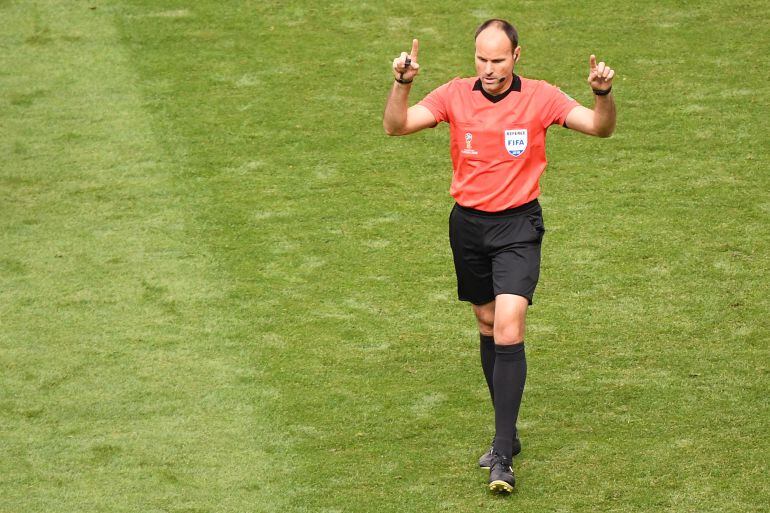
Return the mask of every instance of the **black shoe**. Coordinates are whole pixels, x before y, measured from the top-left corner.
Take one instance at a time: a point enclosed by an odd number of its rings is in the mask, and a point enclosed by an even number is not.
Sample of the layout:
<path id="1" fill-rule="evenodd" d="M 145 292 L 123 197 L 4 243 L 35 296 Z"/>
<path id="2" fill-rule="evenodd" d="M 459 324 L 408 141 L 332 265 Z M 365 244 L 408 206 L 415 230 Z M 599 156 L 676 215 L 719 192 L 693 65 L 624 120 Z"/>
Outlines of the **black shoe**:
<path id="1" fill-rule="evenodd" d="M 490 491 L 497 493 L 511 493 L 515 485 L 515 478 L 512 470 L 511 461 L 503 459 L 503 457 L 494 452 L 494 460 L 490 469 L 489 486 Z"/>
<path id="2" fill-rule="evenodd" d="M 490 469 L 493 462 L 494 447 L 492 446 L 489 451 L 483 454 L 480 458 L 478 463 L 480 468 L 485 469 Z M 517 429 L 514 429 L 514 437 L 512 447 L 512 455 L 514 456 L 518 455 L 521 451 L 521 443 L 518 434 Z"/>

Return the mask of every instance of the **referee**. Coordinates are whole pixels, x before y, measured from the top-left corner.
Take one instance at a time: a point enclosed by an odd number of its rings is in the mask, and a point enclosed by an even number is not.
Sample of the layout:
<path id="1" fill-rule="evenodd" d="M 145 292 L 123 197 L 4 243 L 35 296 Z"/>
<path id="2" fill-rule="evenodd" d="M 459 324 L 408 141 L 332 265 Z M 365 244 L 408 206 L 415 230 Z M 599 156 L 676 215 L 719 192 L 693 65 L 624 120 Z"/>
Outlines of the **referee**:
<path id="1" fill-rule="evenodd" d="M 459 300 L 471 302 L 480 334 L 481 364 L 495 410 L 495 437 L 490 451 L 479 459 L 480 468 L 490 468 L 489 487 L 493 492 L 510 493 L 515 485 L 511 459 L 521 451 L 516 424 L 527 372 L 524 341 L 526 314 L 538 282 L 542 239 L 545 231 L 539 202 L 539 179 L 546 166 L 545 138 L 548 127 L 555 124 L 593 136 L 609 137 L 615 129 L 616 111 L 611 91 L 614 70 L 590 55 L 588 82 L 595 97 L 593 109 L 587 109 L 549 83 L 517 76 L 513 70 L 521 55 L 517 31 L 508 21 L 492 18 L 479 26 L 475 35 L 475 77 L 454 79 L 432 91 L 419 103 L 409 107 L 408 98 L 412 82 L 419 72 L 417 39 L 413 40 L 410 54 L 403 52 L 392 64 L 395 80 L 388 98 L 382 124 L 388 135 L 406 135 L 447 122 L 450 128 L 450 149 L 453 165 L 453 176 L 450 192 L 456 202 L 449 219 L 449 235 L 456 273 Z"/>

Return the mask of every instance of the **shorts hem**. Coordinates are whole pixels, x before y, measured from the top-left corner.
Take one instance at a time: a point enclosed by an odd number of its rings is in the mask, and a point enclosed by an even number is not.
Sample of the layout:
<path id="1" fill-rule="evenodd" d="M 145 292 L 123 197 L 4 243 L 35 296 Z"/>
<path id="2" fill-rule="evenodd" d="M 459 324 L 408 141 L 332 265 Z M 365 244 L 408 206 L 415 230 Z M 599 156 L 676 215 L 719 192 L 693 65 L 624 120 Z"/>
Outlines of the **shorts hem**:
<path id="1" fill-rule="evenodd" d="M 529 305 L 533 305 L 533 294 L 529 294 L 529 295 L 511 291 L 501 291 L 495 293 L 495 297 L 498 295 L 503 294 L 507 294 L 519 296 L 524 298 L 527 299 Z"/>
<path id="2" fill-rule="evenodd" d="M 495 300 L 495 296 L 490 297 L 489 299 L 483 300 L 480 301 L 466 296 L 458 296 L 458 301 L 468 302 L 476 306 L 481 306 L 485 304 L 487 304 Z"/>
<path id="3" fill-rule="evenodd" d="M 509 294 L 519 296 L 524 298 L 528 300 L 528 305 L 533 305 L 533 296 L 528 296 L 523 294 L 512 292 L 499 292 L 492 297 L 488 299 L 479 301 L 477 300 L 462 296 L 458 296 L 458 300 L 464 302 L 468 302 L 476 306 L 481 306 L 489 303 L 495 300 L 497 295 L 504 294 Z"/>

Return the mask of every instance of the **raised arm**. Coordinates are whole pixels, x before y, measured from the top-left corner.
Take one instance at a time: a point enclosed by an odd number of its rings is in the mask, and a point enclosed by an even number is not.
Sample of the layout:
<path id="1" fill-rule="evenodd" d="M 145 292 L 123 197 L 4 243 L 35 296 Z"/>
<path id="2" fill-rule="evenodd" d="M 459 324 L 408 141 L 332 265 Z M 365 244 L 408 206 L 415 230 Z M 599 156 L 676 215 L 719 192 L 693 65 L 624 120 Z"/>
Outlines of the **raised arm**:
<path id="1" fill-rule="evenodd" d="M 589 61 L 590 68 L 588 82 L 594 93 L 594 106 L 593 110 L 580 106 L 573 108 L 567 116 L 565 121 L 566 127 L 590 135 L 601 137 L 608 137 L 613 133 L 616 123 L 616 110 L 614 100 L 611 93 L 612 81 L 616 72 L 603 62 L 597 64 L 595 55 L 591 55 Z"/>
<path id="2" fill-rule="evenodd" d="M 419 72 L 418 55 L 418 39 L 413 39 L 411 51 L 408 56 L 405 51 L 393 61 L 393 69 L 395 80 L 387 101 L 383 117 L 383 128 L 388 135 L 407 135 L 429 127 L 434 127 L 437 123 L 432 113 L 426 108 L 420 105 L 408 107 L 408 98 L 412 82 Z"/>

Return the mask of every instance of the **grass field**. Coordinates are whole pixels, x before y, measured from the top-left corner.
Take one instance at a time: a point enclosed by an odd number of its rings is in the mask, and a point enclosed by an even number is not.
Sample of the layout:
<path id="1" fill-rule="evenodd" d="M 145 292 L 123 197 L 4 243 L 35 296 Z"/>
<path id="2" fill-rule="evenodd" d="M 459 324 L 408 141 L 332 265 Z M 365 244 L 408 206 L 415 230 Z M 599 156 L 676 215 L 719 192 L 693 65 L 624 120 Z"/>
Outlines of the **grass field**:
<path id="1" fill-rule="evenodd" d="M 528 512 L 761 512 L 770 504 L 769 354 L 770 212 L 767 3 L 758 1 L 565 2 L 241 2 L 0 0 L 0 378 L 0 512 L 466 512 L 506 510 Z M 490 495 L 475 462 L 492 436 L 492 414 L 478 361 L 477 333 L 468 307 L 457 301 L 447 234 L 450 168 L 446 126 L 405 138 L 387 138 L 380 117 L 391 80 L 390 61 L 418 36 L 422 71 L 413 89 L 414 101 L 451 77 L 472 75 L 472 32 L 479 22 L 496 15 L 518 24 L 524 50 L 519 74 L 551 81 L 590 107 L 585 78 L 592 51 L 617 69 L 618 130 L 612 139 L 599 141 L 554 127 L 549 138 L 549 168 L 542 181 L 546 235 L 542 276 L 527 333 L 529 376 L 519 424 L 525 451 L 516 460 L 517 490 L 507 499 Z"/>

